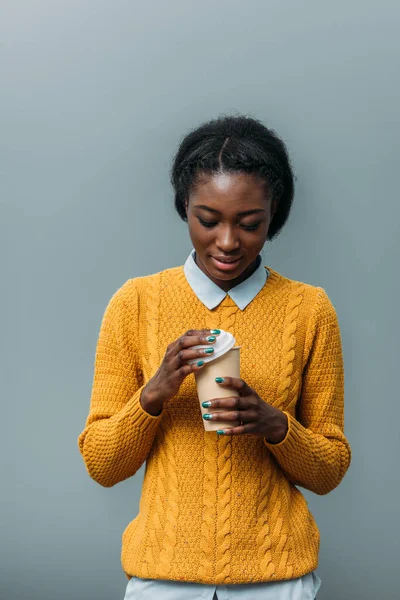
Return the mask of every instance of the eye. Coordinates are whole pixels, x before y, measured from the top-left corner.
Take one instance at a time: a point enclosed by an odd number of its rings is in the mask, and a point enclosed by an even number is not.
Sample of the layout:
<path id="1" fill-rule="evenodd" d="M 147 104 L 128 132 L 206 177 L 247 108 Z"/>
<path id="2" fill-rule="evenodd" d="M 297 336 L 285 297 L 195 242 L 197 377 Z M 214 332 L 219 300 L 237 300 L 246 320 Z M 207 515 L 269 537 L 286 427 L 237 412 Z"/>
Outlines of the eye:
<path id="1" fill-rule="evenodd" d="M 247 231 L 254 231 L 259 227 L 260 223 L 260 222 L 253 225 L 241 225 L 241 227 Z"/>
<path id="2" fill-rule="evenodd" d="M 218 222 L 213 222 L 205 221 L 198 217 L 199 222 L 205 227 L 210 228 L 216 225 L 217 223 Z"/>
<path id="3" fill-rule="evenodd" d="M 201 225 L 207 228 L 211 228 L 217 225 L 219 223 L 215 221 L 213 222 L 204 220 L 199 217 L 197 217 Z M 240 225 L 240 227 L 247 231 L 254 231 L 258 228 L 261 223 L 262 222 L 259 222 L 252 225 Z"/>

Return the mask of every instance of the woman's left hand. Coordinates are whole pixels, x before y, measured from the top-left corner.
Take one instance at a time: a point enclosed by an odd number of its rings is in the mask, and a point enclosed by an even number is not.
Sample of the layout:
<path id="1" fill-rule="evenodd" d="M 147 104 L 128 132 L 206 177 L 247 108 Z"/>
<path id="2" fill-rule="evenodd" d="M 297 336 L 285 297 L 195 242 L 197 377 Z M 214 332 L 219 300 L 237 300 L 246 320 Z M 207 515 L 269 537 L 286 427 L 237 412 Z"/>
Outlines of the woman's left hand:
<path id="1" fill-rule="evenodd" d="M 222 429 L 225 435 L 231 435 L 250 434 L 259 437 L 265 437 L 269 443 L 279 443 L 285 438 L 288 428 L 288 422 L 287 417 L 282 411 L 260 398 L 258 394 L 243 380 L 239 378 L 224 377 L 222 382 L 217 382 L 223 387 L 228 387 L 236 389 L 239 393 L 239 397 L 216 398 L 210 401 L 208 408 L 212 416 L 212 421 L 239 421 L 243 424 L 235 427 Z M 224 409 L 223 412 L 214 413 L 213 408 Z"/>

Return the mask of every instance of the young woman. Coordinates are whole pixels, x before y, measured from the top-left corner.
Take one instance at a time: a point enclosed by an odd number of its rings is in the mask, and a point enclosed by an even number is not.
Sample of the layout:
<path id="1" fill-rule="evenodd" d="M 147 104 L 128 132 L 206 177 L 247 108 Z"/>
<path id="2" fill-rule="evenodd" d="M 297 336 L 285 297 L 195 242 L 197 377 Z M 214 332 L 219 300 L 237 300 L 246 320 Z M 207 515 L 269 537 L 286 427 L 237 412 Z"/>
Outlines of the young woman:
<path id="1" fill-rule="evenodd" d="M 315 597 L 321 582 L 314 571 L 318 565 L 319 531 L 299 487 L 324 495 L 338 486 L 349 466 L 351 451 L 343 432 L 343 365 L 340 333 L 335 310 L 324 289 L 293 280 L 262 264 L 260 253 L 266 241 L 275 237 L 286 223 L 293 199 L 293 176 L 286 148 L 277 135 L 255 119 L 240 116 L 219 118 L 194 129 L 183 139 L 173 163 L 172 174 L 176 210 L 188 226 L 193 248 L 184 265 L 144 277 L 128 279 L 113 295 L 104 313 L 97 345 L 91 403 L 85 429 L 79 437 L 79 446 L 90 477 L 107 488 L 134 475 L 146 460 L 139 513 L 125 529 L 122 540 L 122 565 L 128 580 L 126 600 L 159 598 L 166 600 L 217 599 L 309 600 Z M 221 329 L 232 333 L 241 347 L 241 379 L 232 379 L 221 373 L 217 383 L 238 390 L 240 397 L 214 398 L 208 406 L 209 419 L 241 422 L 239 426 L 205 433 L 193 374 L 206 366 L 201 358 L 210 353 Z M 198 345 L 207 346 L 206 350 L 192 349 Z"/>

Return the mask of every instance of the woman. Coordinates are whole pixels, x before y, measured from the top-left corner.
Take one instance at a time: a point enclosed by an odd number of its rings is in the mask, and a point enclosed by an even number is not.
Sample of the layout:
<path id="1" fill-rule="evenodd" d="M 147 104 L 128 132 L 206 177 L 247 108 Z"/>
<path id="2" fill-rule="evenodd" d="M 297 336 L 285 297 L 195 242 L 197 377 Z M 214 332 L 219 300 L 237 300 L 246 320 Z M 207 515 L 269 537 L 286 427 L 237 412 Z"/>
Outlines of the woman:
<path id="1" fill-rule="evenodd" d="M 171 170 L 176 209 L 186 222 L 194 249 L 183 267 L 171 268 L 150 276 L 130 279 L 113 295 L 105 311 L 98 340 L 90 412 L 78 443 L 90 477 L 107 488 L 134 475 L 145 460 L 146 466 L 139 513 L 122 534 L 122 565 L 128 580 L 126 600 L 154 598 L 163 593 L 165 599 L 308 599 L 315 598 L 320 582 L 314 571 L 318 565 L 319 531 L 298 486 L 326 495 L 339 484 L 349 466 L 351 451 L 343 432 L 343 366 L 340 333 L 335 311 L 324 289 L 288 279 L 261 263 L 260 253 L 266 241 L 276 237 L 288 219 L 293 197 L 293 176 L 286 148 L 277 135 L 255 119 L 240 116 L 218 118 L 190 132 L 181 143 Z M 210 419 L 241 422 L 239 426 L 212 432 L 204 432 L 193 373 L 201 369 L 221 329 L 232 333 L 241 347 L 241 379 L 217 378 L 220 385 L 238 389 L 239 398 L 214 399 L 207 407 Z"/>

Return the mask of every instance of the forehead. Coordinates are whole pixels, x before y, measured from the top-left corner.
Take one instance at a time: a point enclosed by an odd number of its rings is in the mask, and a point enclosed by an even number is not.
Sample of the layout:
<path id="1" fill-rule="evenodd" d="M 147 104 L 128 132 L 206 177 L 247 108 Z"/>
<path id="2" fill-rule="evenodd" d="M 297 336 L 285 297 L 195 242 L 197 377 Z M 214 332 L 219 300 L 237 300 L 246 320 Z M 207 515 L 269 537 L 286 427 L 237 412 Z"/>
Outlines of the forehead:
<path id="1" fill-rule="evenodd" d="M 201 174 L 198 179 L 190 194 L 190 200 L 194 208 L 201 204 L 220 211 L 229 211 L 249 210 L 255 208 L 261 208 L 265 209 L 268 203 L 265 183 L 255 175 L 244 173 L 218 173 L 216 174 Z"/>

